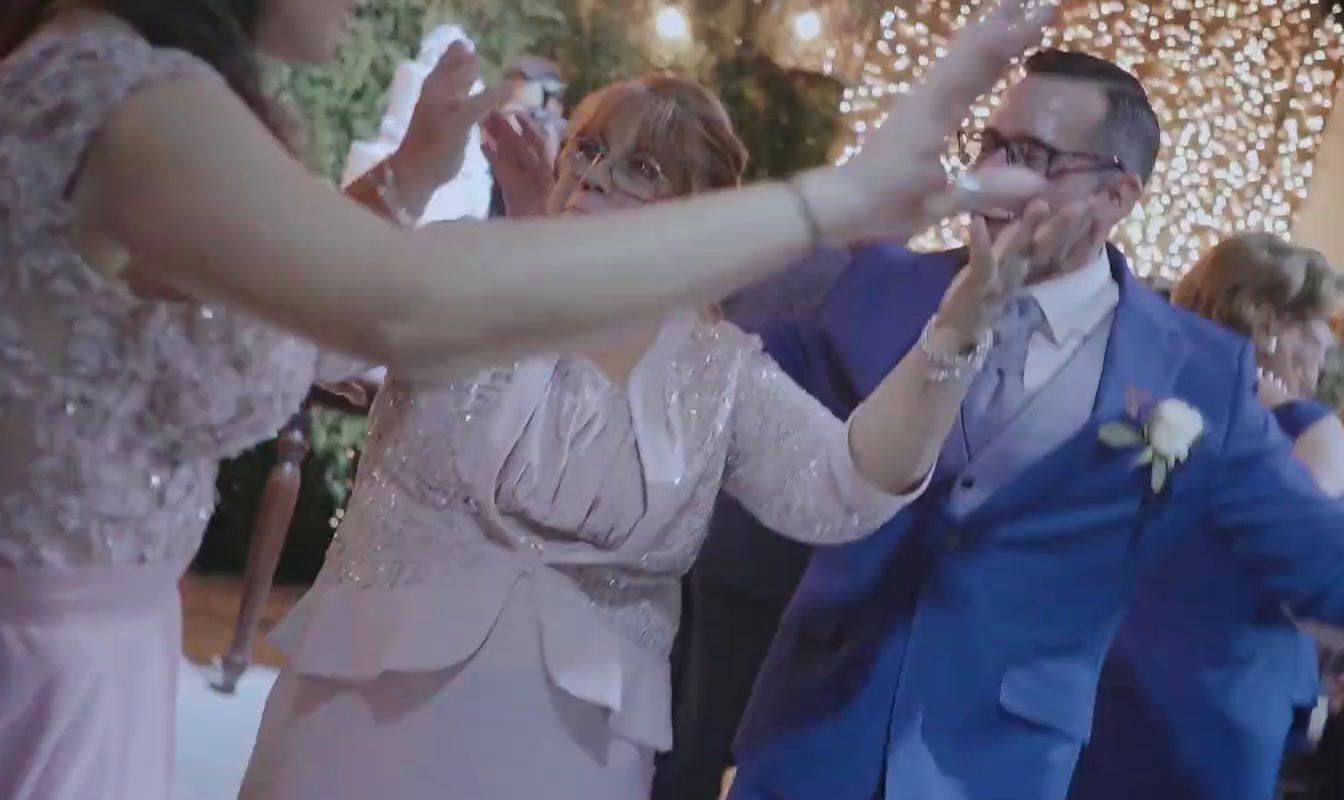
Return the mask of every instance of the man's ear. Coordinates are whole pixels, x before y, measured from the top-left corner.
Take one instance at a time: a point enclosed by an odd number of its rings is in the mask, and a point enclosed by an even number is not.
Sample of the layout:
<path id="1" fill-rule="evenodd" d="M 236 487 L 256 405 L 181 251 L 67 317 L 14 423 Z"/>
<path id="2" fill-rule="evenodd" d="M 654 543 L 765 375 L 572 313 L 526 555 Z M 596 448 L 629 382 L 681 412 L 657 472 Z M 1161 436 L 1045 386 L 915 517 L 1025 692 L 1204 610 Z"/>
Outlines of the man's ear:
<path id="1" fill-rule="evenodd" d="M 1121 172 L 1111 177 L 1105 188 L 1107 199 L 1111 205 L 1117 221 L 1125 218 L 1130 214 L 1141 196 L 1143 191 L 1143 186 L 1138 177 L 1128 172 Z"/>

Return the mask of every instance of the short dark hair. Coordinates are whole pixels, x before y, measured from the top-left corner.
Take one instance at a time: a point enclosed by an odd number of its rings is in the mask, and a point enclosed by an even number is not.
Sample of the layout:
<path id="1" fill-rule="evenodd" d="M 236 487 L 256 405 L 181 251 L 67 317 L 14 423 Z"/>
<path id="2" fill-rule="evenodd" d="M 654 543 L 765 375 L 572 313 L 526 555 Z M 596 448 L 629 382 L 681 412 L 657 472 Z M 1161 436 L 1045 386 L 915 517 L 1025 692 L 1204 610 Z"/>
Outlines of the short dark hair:
<path id="1" fill-rule="evenodd" d="M 1024 63 L 1027 75 L 1073 79 L 1093 83 L 1104 92 L 1108 111 L 1097 131 L 1097 145 L 1109 155 L 1115 155 L 1146 184 L 1154 170 L 1160 145 L 1161 131 L 1159 122 L 1143 86 L 1135 76 L 1110 61 L 1084 53 L 1047 48 L 1034 54 Z"/>

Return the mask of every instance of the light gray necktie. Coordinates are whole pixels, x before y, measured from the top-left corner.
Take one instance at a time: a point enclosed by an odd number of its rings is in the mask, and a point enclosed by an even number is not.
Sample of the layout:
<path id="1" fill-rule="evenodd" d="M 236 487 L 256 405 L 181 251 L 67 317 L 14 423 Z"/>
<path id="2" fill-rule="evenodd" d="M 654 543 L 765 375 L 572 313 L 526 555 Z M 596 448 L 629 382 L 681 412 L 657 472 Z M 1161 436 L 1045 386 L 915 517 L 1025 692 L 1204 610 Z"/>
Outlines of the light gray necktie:
<path id="1" fill-rule="evenodd" d="M 1027 400 L 1024 384 L 1024 371 L 1031 335 L 1042 327 L 1044 318 L 1040 305 L 1033 296 L 1023 294 L 1009 303 L 994 329 L 995 343 L 981 372 L 972 383 L 963 402 L 963 419 L 970 451 L 973 456 L 982 451 L 1018 414 Z"/>

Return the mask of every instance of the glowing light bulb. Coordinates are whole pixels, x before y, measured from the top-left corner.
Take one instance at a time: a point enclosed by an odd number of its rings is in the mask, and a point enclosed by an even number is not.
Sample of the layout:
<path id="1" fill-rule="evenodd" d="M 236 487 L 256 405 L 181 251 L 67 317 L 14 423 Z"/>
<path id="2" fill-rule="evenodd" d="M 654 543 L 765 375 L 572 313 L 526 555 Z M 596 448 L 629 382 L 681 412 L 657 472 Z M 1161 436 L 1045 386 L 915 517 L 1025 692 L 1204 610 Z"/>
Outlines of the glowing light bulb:
<path id="1" fill-rule="evenodd" d="M 689 38 L 690 32 L 689 22 L 683 10 L 674 6 L 666 6 L 659 11 L 655 19 L 655 29 L 659 37 L 665 40 L 683 40 Z"/>
<path id="2" fill-rule="evenodd" d="M 820 37 L 823 31 L 823 22 L 820 14 L 815 11 L 809 11 L 796 15 L 793 21 L 794 34 L 799 41 L 810 42 Z"/>

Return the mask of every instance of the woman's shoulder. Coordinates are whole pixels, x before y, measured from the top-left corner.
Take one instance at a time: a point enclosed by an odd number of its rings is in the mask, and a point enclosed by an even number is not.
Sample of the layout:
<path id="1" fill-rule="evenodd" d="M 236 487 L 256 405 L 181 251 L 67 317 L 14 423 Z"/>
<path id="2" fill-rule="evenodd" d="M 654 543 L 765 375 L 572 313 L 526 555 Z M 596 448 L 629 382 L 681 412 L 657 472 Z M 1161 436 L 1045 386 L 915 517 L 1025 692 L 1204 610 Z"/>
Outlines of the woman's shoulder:
<path id="1" fill-rule="evenodd" d="M 84 138 L 134 91 L 154 82 L 183 78 L 219 79 L 217 73 L 201 60 L 182 51 L 155 47 L 131 30 L 118 24 L 106 24 L 40 32 L 0 63 L 0 129 L 11 135 Z"/>
<path id="2" fill-rule="evenodd" d="M 696 321 L 692 331 L 691 340 L 703 347 L 709 347 L 731 352 L 749 352 L 762 350 L 762 344 L 759 336 L 747 332 L 731 321 L 707 313 L 701 315 Z"/>
<path id="3" fill-rule="evenodd" d="M 726 397 L 736 396 L 736 389 L 744 379 L 768 364 L 763 345 L 759 337 L 745 331 L 734 323 L 723 320 L 701 320 L 693 327 L 685 345 L 674 360 L 674 373 L 685 383 L 717 387 L 716 392 Z"/>
<path id="4" fill-rule="evenodd" d="M 15 75 L 33 79 L 28 85 L 34 88 L 48 87 L 53 80 L 66 73 L 97 74 L 114 77 L 130 73 L 159 72 L 189 72 L 215 74 L 213 69 L 200 59 L 181 50 L 154 46 L 128 26 L 114 21 L 40 31 L 0 63 L 0 74 Z"/>

